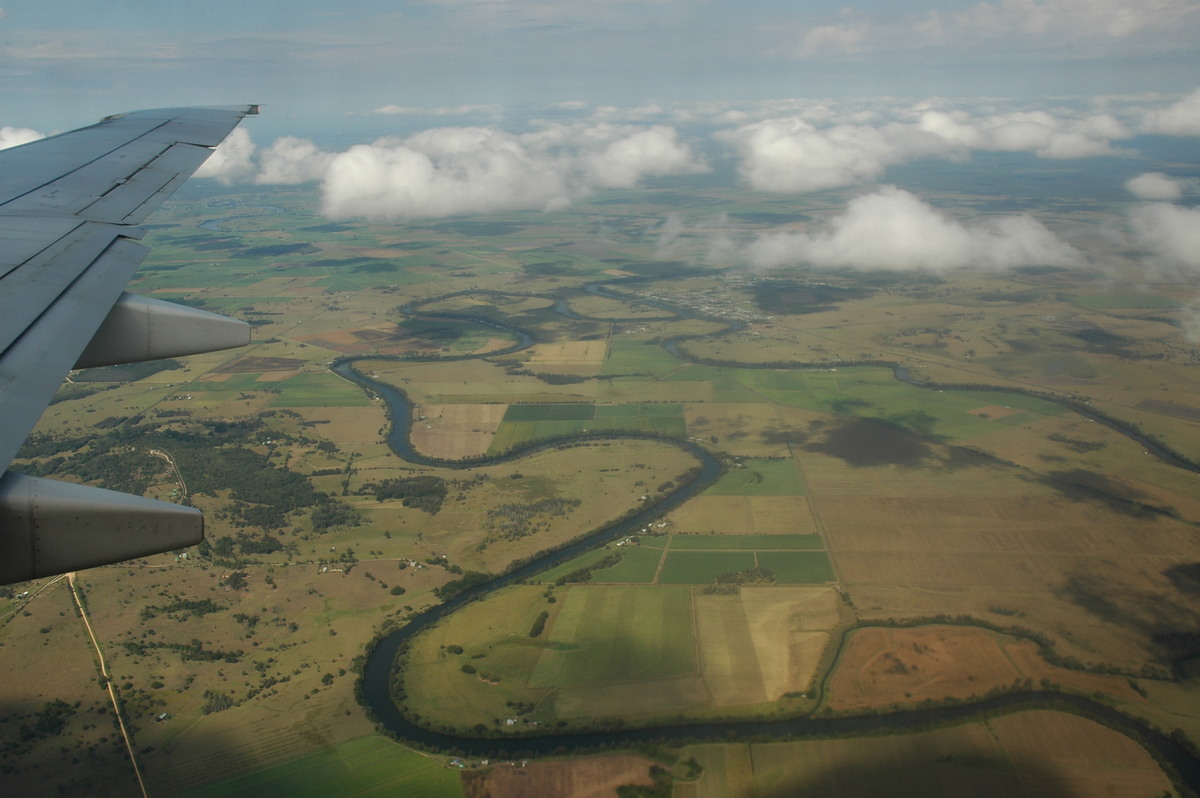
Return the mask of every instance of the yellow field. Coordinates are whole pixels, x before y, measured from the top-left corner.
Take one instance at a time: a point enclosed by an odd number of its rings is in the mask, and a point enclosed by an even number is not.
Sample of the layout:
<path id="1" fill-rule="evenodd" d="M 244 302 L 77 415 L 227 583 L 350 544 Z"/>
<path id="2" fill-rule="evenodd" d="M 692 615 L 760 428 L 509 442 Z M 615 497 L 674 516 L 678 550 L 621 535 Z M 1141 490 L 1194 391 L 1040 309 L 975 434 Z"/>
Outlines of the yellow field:
<path id="1" fill-rule="evenodd" d="M 801 496 L 697 496 L 667 516 L 672 532 L 683 534 L 813 534 L 821 531 L 810 509 L 809 500 Z"/>
<path id="2" fill-rule="evenodd" d="M 716 707 L 774 702 L 789 692 L 802 692 L 809 689 L 832 632 L 838 622 L 838 598 L 831 588 L 769 587 L 743 587 L 738 595 L 722 596 L 693 593 L 694 616 L 698 640 L 703 678 Z"/>
<path id="3" fill-rule="evenodd" d="M 551 343 L 536 344 L 527 351 L 527 362 L 532 365 L 594 365 L 598 367 L 603 361 L 607 352 L 607 341 L 594 340 L 592 341 L 563 341 Z"/>
<path id="4" fill-rule="evenodd" d="M 508 407 L 504 404 L 473 405 L 469 404 L 427 404 L 420 408 L 421 417 L 413 421 L 411 439 L 414 447 L 419 451 L 430 456 L 454 460 L 485 453 Z"/>

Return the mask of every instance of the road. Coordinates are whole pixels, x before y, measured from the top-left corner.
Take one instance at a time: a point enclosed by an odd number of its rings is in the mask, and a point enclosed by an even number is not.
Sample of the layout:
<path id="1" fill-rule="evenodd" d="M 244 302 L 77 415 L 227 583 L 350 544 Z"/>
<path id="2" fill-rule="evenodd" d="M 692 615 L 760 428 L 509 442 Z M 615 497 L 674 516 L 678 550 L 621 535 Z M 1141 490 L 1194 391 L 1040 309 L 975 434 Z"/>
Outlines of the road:
<path id="1" fill-rule="evenodd" d="M 125 724 L 118 700 L 113 682 L 111 678 L 101 649 L 76 586 L 76 572 L 71 572 L 66 575 L 76 605 L 92 643 L 98 660 L 101 673 L 112 703 L 115 716 L 127 749 L 135 775 L 143 798 L 148 798 L 148 794 L 135 754 L 133 744 Z"/>

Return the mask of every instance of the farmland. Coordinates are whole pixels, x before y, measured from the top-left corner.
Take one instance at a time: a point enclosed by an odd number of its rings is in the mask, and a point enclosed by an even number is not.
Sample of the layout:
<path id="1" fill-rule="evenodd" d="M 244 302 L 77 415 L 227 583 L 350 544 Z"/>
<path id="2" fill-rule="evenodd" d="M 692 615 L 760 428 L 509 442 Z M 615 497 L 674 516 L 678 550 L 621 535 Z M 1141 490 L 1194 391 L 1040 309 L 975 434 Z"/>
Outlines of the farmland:
<path id="1" fill-rule="evenodd" d="M 187 498 L 208 513 L 207 547 L 83 573 L 78 580 L 132 729 L 140 766 L 154 792 L 267 792 L 334 783 L 368 794 L 406 789 L 453 795 L 475 783 L 379 738 L 354 697 L 357 659 L 379 632 L 442 602 L 444 587 L 471 574 L 494 574 L 650 506 L 689 481 L 696 460 L 670 441 L 705 447 L 726 469 L 712 485 L 637 531 L 463 606 L 414 638 L 401 673 L 407 713 L 442 729 L 499 735 L 690 719 L 866 712 L 976 696 L 1026 680 L 1089 696 L 1200 740 L 1192 634 L 1200 617 L 1195 571 L 1200 502 L 1195 473 L 1157 458 L 1135 439 L 1067 407 L 1069 398 L 1152 435 L 1186 457 L 1200 457 L 1200 392 L 1191 355 L 1167 317 L 1179 307 L 1180 287 L 1121 275 L 1100 288 L 1088 274 L 963 274 L 939 283 L 838 272 L 838 300 L 791 310 L 775 297 L 799 296 L 814 276 L 802 270 L 762 275 L 660 262 L 641 233 L 588 241 L 578 230 L 610 204 L 555 218 L 521 213 L 470 225 L 323 225 L 300 189 L 276 191 L 252 219 L 186 194 L 163 220 L 140 290 L 225 310 L 255 323 L 250 348 L 198 356 L 147 376 L 74 382 L 47 412 L 20 467 L 100 484 L 144 476 L 146 494 Z M 902 784 L 897 763 L 921 762 L 950 792 L 981 767 L 1009 787 L 1021 767 L 1090 790 L 1099 758 L 1130 789 L 1164 790 L 1162 775 L 1126 737 L 1061 713 L 1028 712 L 932 732 L 881 739 L 690 747 L 705 772 L 675 788 L 679 797 L 811 784 L 854 793 L 817 764 Z M 41 581 L 0 599 L 0 654 L 10 672 L 0 733 L 15 741 L 42 718 L 60 731 L 6 748 L 0 784 L 76 790 L 103 774 L 123 793 L 131 775 L 65 584 Z M 413 405 L 411 443 L 438 466 L 403 461 L 384 441 L 394 422 L 384 404 L 327 368 L 349 354 L 366 375 L 404 391 Z M 201 451 L 270 487 L 251 497 L 217 478 Z M 161 458 L 122 460 L 152 446 L 175 456 L 184 486 Z M 888 362 L 940 387 L 901 382 Z M 1108 346 L 1094 327 L 1122 335 L 1121 353 Z M 261 249 L 306 241 L 315 251 Z M 197 227 L 219 215 L 226 230 Z M 606 281 L 612 295 L 585 290 Z"/>

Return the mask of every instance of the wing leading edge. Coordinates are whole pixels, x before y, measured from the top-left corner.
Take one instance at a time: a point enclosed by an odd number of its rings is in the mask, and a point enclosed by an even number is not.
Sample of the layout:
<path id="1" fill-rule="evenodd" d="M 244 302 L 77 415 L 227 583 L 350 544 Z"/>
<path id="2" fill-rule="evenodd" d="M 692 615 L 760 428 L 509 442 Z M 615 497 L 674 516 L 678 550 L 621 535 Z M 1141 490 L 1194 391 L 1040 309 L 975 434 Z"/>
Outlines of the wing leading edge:
<path id="1" fill-rule="evenodd" d="M 124 287 L 147 254 L 138 225 L 184 182 L 245 115 L 257 114 L 257 105 L 142 111 L 109 117 L 95 125 L 0 152 L 0 470 L 6 469 L 70 369 L 147 360 L 229 348 L 249 343 L 250 327 L 242 321 L 126 293 Z M 203 518 L 196 509 L 104 490 L 5 472 L 0 479 L 0 585 L 194 545 L 203 539 Z"/>

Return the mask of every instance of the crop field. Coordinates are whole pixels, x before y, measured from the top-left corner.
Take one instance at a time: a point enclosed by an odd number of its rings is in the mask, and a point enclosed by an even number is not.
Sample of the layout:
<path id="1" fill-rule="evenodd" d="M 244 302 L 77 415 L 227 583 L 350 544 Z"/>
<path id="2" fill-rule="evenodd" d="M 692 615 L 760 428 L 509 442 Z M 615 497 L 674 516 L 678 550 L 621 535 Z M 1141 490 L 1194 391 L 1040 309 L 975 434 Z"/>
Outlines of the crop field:
<path id="1" fill-rule="evenodd" d="M 678 359 L 665 352 L 656 342 L 642 341 L 631 336 L 614 338 L 610 345 L 608 354 L 600 374 L 608 376 L 650 376 L 661 377 L 679 368 L 683 363 Z"/>
<path id="2" fill-rule="evenodd" d="M 663 584 L 706 584 L 713 583 L 717 576 L 731 572 L 748 570 L 757 566 L 754 552 L 730 551 L 723 552 L 669 551 L 659 575 L 659 581 Z"/>
<path id="3" fill-rule="evenodd" d="M 734 550 L 738 549 L 759 551 L 824 549 L 824 545 L 819 536 L 815 535 L 729 535 L 671 535 L 670 540 L 671 551 L 686 550 Z M 653 545 L 644 541 L 643 545 Z"/>
<path id="4" fill-rule="evenodd" d="M 650 432 L 682 437 L 684 433 L 683 406 L 671 404 L 653 404 L 593 405 L 589 403 L 567 404 L 531 404 L 510 404 L 494 436 L 490 451 L 500 452 L 519 445 L 544 438 L 566 436 L 583 432 L 622 431 Z"/>
<path id="5" fill-rule="evenodd" d="M 672 531 L 699 536 L 736 534 L 765 535 L 804 535 L 819 534 L 820 528 L 817 519 L 813 514 L 811 498 L 802 496 L 716 496 L 705 494 L 694 499 L 669 515 Z"/>
<path id="6" fill-rule="evenodd" d="M 506 406 L 501 404 L 472 405 L 468 404 L 438 404 L 422 406 L 421 417 L 412 424 L 411 439 L 416 450 L 435 457 L 450 459 L 457 459 L 485 453 L 490 445 L 506 411 Z"/>
<path id="7" fill-rule="evenodd" d="M 577 586 L 570 590 L 547 630 L 547 643 L 528 679 L 529 686 L 537 687 L 630 681 L 679 676 L 696 672 L 696 656 L 691 624 L 691 597 L 688 588 L 670 587 L 625 587 Z"/>
<path id="8" fill-rule="evenodd" d="M 622 549 L 622 559 L 617 565 L 593 571 L 592 581 L 598 583 L 653 583 L 662 559 L 662 552 L 656 549 L 637 546 L 627 546 Z"/>
<path id="9" fill-rule="evenodd" d="M 185 798 L 254 798 L 265 795 L 285 795 L 300 798 L 352 793 L 365 796 L 419 795 L 434 798 L 456 798 L 463 795 L 459 771 L 447 768 L 437 760 L 401 747 L 387 739 L 371 736 L 344 743 L 333 748 L 245 775 L 222 781 L 182 793 Z"/>
<path id="10" fill-rule="evenodd" d="M 464 771 L 462 775 L 464 798 L 531 798 L 535 796 L 577 796 L 581 798 L 601 798 L 616 794 L 618 787 L 634 784 L 648 786 L 654 784 L 648 772 L 656 763 L 645 756 L 625 755 L 592 756 L 571 760 L 546 761 L 496 765 L 488 769 Z"/>
<path id="11" fill-rule="evenodd" d="M 695 618 L 704 680 L 717 706 L 743 706 L 778 700 L 784 693 L 808 690 L 838 619 L 836 595 L 826 588 L 794 588 L 746 587 L 737 595 L 695 595 Z"/>
<path id="12" fill-rule="evenodd" d="M 758 567 L 772 571 L 778 584 L 820 584 L 835 581 L 835 576 L 828 554 L 823 551 L 760 551 L 755 554 Z"/>

